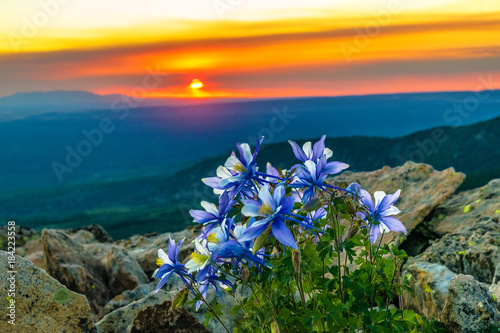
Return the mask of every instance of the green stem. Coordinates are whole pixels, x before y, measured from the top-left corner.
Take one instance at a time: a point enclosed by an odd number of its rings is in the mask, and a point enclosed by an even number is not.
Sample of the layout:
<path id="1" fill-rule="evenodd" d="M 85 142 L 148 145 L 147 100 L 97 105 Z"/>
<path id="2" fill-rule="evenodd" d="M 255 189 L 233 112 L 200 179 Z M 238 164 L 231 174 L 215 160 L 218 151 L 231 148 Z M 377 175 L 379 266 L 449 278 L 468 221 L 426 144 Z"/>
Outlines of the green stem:
<path id="1" fill-rule="evenodd" d="M 230 333 L 230 332 L 226 326 L 217 314 L 210 305 L 205 299 L 197 287 L 194 283 L 191 283 L 192 287 L 195 288 L 196 292 L 201 295 L 201 299 L 207 306 L 209 310 L 216 318 L 228 333 Z"/>
<path id="2" fill-rule="evenodd" d="M 302 287 L 301 279 L 299 278 L 299 274 L 294 274 L 295 276 L 296 281 L 297 285 L 297 289 L 298 289 L 302 304 L 303 308 L 306 309 L 305 297 L 303 292 Z"/>

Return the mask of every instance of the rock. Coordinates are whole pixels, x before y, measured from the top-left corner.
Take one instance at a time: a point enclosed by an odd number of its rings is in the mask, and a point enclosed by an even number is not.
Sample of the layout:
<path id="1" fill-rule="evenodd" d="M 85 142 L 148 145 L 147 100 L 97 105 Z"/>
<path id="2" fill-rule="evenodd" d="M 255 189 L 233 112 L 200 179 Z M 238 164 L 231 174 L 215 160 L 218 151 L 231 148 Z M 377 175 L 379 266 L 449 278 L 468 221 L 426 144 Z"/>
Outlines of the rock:
<path id="1" fill-rule="evenodd" d="M 476 189 L 461 192 L 452 196 L 450 199 L 437 206 L 430 216 L 430 221 L 426 223 L 428 229 L 440 236 L 450 233 L 455 233 L 467 227 L 484 217 L 500 217 L 500 179 L 494 179 L 484 186 Z"/>
<path id="2" fill-rule="evenodd" d="M 495 272 L 496 266 L 500 264 L 500 224 L 498 218 L 485 217 L 478 221 L 474 224 L 463 228 L 458 232 L 448 234 L 436 241 L 419 256 L 423 260 L 428 262 L 437 263 L 444 265 L 457 274 L 464 274 L 471 275 L 477 280 L 488 284 L 492 283 Z"/>
<path id="3" fill-rule="evenodd" d="M 116 296 L 106 304 L 99 314 L 96 318 L 96 320 L 99 320 L 109 313 L 119 308 L 127 305 L 133 302 L 141 299 L 145 297 L 152 292 L 155 288 L 159 280 L 154 280 L 156 281 L 146 284 L 142 284 L 132 290 L 127 290 L 120 294 Z M 162 288 L 162 290 L 167 291 L 177 291 L 181 290 L 184 286 L 184 282 L 180 279 L 175 276 L 168 280 L 166 284 Z"/>
<path id="4" fill-rule="evenodd" d="M 192 333 L 211 333 L 205 327 L 194 318 L 183 308 L 179 308 L 169 311 L 169 309 L 171 302 L 169 301 L 166 303 L 148 307 L 138 313 L 132 323 L 130 333 L 137 333 L 149 332 L 154 333 L 161 332 Z"/>
<path id="5" fill-rule="evenodd" d="M 495 296 L 496 300 L 500 302 L 500 264 L 498 264 L 496 268 L 495 274 L 491 285 L 489 289 L 491 293 Z"/>
<path id="6" fill-rule="evenodd" d="M 16 246 L 16 253 L 19 255 L 24 255 L 24 250 L 25 252 L 24 246 L 28 241 L 40 238 L 40 232 L 29 228 L 16 225 L 15 224 L 15 234 L 14 234 Z M 0 250 L 7 251 L 8 247 L 8 239 L 9 235 L 8 233 L 14 231 L 9 229 L 9 225 L 6 223 L 0 226 Z"/>
<path id="7" fill-rule="evenodd" d="M 47 273 L 56 279 L 71 290 L 85 295 L 94 313 L 97 314 L 102 306 L 104 306 L 110 298 L 110 294 L 107 287 L 107 279 L 106 272 L 100 261 L 94 259 L 92 255 L 80 244 L 74 241 L 68 236 L 60 231 L 43 229 L 42 234 L 42 242 L 44 250 L 45 266 Z"/>
<path id="8" fill-rule="evenodd" d="M 131 290 L 142 284 L 150 282 L 150 280 L 146 275 L 143 270 L 135 259 L 127 254 L 123 248 L 118 246 L 113 246 L 111 250 L 107 253 L 106 264 L 105 266 L 108 279 L 109 290 L 112 295 L 117 295 L 126 290 Z"/>
<path id="9" fill-rule="evenodd" d="M 171 303 L 172 296 L 164 291 L 160 291 L 156 294 L 150 295 L 140 300 L 133 302 L 110 313 L 102 318 L 97 324 L 100 333 L 108 333 L 121 332 L 125 333 L 136 332 L 183 332 L 209 332 L 184 309 L 177 309 L 168 313 Z"/>
<path id="10" fill-rule="evenodd" d="M 43 252 L 43 245 L 40 238 L 37 237 L 37 238 L 29 241 L 24 244 L 25 253 L 24 256 L 26 259 L 30 261 L 38 267 L 42 269 L 45 269 L 45 262 Z"/>
<path id="11" fill-rule="evenodd" d="M 156 260 L 158 257 L 158 250 L 161 248 L 167 251 L 169 235 L 178 242 L 185 237 L 180 253 L 179 251 L 179 259 L 181 262 L 194 251 L 194 244 L 192 241 L 198 236 L 201 225 L 195 225 L 195 226 L 176 233 L 155 234 L 145 235 L 135 235 L 127 239 L 115 242 L 115 244 L 121 246 L 134 258 L 135 258 L 147 275 L 150 277 L 157 267 Z"/>
<path id="12" fill-rule="evenodd" d="M 153 283 L 139 285 L 135 289 L 131 290 L 126 290 L 121 294 L 116 296 L 112 299 L 102 308 L 100 312 L 96 317 L 96 321 L 98 321 L 108 314 L 117 309 L 125 306 L 135 301 L 137 301 L 145 297 L 153 291 L 156 286 L 157 282 L 151 282 Z M 169 280 L 174 280 L 173 278 Z M 167 284 L 171 281 L 168 281 L 167 283 Z"/>
<path id="13" fill-rule="evenodd" d="M 401 276 L 405 277 L 408 273 L 411 276 L 410 285 L 414 295 L 407 292 L 404 293 L 402 298 L 405 309 L 411 309 L 420 314 L 427 317 L 433 317 L 438 319 L 445 305 L 448 295 L 448 290 L 450 282 L 457 275 L 444 266 L 438 264 L 410 259 L 403 268 Z"/>
<path id="14" fill-rule="evenodd" d="M 449 295 L 442 313 L 441 321 L 445 323 L 449 332 L 476 333 L 494 326 L 500 327 L 500 303 L 494 301 L 490 292 L 486 284 L 475 281 L 473 277 L 469 275 L 458 274 L 451 282 L 449 288 Z"/>
<path id="15" fill-rule="evenodd" d="M 76 241 L 80 242 L 82 244 L 86 244 L 94 242 L 108 243 L 112 243 L 113 241 L 112 237 L 106 232 L 104 228 L 97 224 L 93 224 L 79 228 L 63 230 L 63 231 Z"/>
<path id="16" fill-rule="evenodd" d="M 98 332 L 92 320 L 91 310 L 85 296 L 76 293 L 69 290 L 42 270 L 20 256 L 15 256 L 15 262 L 17 274 L 15 280 L 15 295 L 16 317 L 15 326 L 8 324 L 9 317 L 2 315 L 0 319 L 0 332 L 9 332 Z M 0 269 L 0 289 L 4 298 L 3 305 L 9 288 L 7 277 L 7 265 L 1 264 Z M 6 252 L 0 251 L 1 263 L 7 263 L 8 257 Z"/>
<path id="17" fill-rule="evenodd" d="M 376 191 L 384 191 L 389 194 L 401 189 L 401 194 L 399 199 L 395 205 L 401 210 L 401 214 L 396 216 L 405 226 L 409 234 L 437 205 L 444 202 L 461 184 L 465 178 L 465 174 L 455 172 L 453 168 L 449 168 L 443 171 L 436 171 L 430 165 L 411 162 L 407 162 L 402 166 L 391 168 L 387 166 L 379 170 L 368 172 L 358 172 L 354 173 L 347 171 L 338 176 L 332 178 L 334 184 L 338 186 L 347 186 L 353 182 L 359 183 L 361 187 L 372 194 Z M 401 232 L 397 237 L 396 242 L 399 243 L 405 238 Z M 385 240 L 390 241 L 389 236 Z"/>
<path id="18" fill-rule="evenodd" d="M 45 269 L 45 260 L 44 256 L 43 251 L 38 251 L 25 256 L 25 258 L 41 269 Z"/>

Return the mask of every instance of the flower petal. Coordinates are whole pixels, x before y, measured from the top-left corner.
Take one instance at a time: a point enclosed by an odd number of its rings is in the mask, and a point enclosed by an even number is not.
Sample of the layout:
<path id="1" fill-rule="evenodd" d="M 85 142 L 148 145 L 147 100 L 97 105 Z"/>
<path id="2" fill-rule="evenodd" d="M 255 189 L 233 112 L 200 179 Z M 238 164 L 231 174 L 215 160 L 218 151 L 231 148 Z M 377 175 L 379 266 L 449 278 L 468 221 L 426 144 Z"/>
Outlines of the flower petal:
<path id="1" fill-rule="evenodd" d="M 221 178 L 219 177 L 210 177 L 206 178 L 203 178 L 202 181 L 207 185 L 215 189 L 222 189 L 222 187 L 220 185 Z"/>
<path id="2" fill-rule="evenodd" d="M 171 271 L 167 273 L 161 278 L 161 279 L 157 286 L 153 292 L 153 294 L 157 293 L 165 284 L 168 280 L 172 273 L 172 271 Z"/>
<path id="3" fill-rule="evenodd" d="M 374 207 L 376 210 L 378 209 L 381 202 L 384 198 L 386 195 L 387 194 L 383 191 L 376 191 L 374 194 L 374 200 L 375 198 Z"/>
<path id="4" fill-rule="evenodd" d="M 249 143 L 244 143 L 240 145 L 241 149 L 241 150 L 243 153 L 243 157 L 246 163 L 244 164 L 247 166 L 252 163 L 253 158 L 250 147 L 248 144 Z"/>
<path id="5" fill-rule="evenodd" d="M 309 159 L 308 158 L 304 153 L 297 143 L 293 141 L 289 141 L 289 142 L 292 147 L 292 149 L 296 158 L 303 162 L 304 162 Z"/>
<path id="6" fill-rule="evenodd" d="M 378 225 L 372 224 L 370 227 L 370 242 L 373 243 L 376 241 L 379 236 L 380 232 L 380 226 Z"/>
<path id="7" fill-rule="evenodd" d="M 402 232 L 406 234 L 407 232 L 406 227 L 402 224 L 403 223 L 394 217 L 389 216 L 385 216 L 380 218 L 380 222 L 384 224 L 390 230 L 396 232 Z"/>
<path id="8" fill-rule="evenodd" d="M 259 205 L 251 204 L 247 204 L 242 208 L 241 213 L 245 216 L 250 217 L 254 217 L 263 216 L 259 211 L 260 207 Z"/>
<path id="9" fill-rule="evenodd" d="M 265 223 L 260 225 L 254 226 L 247 228 L 245 232 L 238 238 L 238 242 L 242 243 L 243 242 L 252 240 L 256 238 L 263 233 L 266 228 L 267 228 L 269 223 Z"/>
<path id="10" fill-rule="evenodd" d="M 401 191 L 399 188 L 395 193 L 386 195 L 385 198 L 383 198 L 378 208 L 381 211 L 388 209 L 391 206 L 397 201 L 400 195 Z"/>
<path id="11" fill-rule="evenodd" d="M 400 211 L 397 207 L 393 206 L 390 206 L 390 207 L 384 210 L 379 212 L 379 215 L 383 217 L 392 215 L 396 215 L 400 213 Z"/>
<path id="12" fill-rule="evenodd" d="M 298 248 L 292 234 L 285 224 L 284 222 L 279 219 L 277 219 L 273 222 L 272 227 L 272 233 L 283 245 L 296 249 Z"/>
<path id="13" fill-rule="evenodd" d="M 360 200 L 363 205 L 367 207 L 370 212 L 373 212 L 375 208 L 371 195 L 365 190 L 363 189 L 361 189 L 360 194 Z"/>
<path id="14" fill-rule="evenodd" d="M 304 153 L 307 157 L 309 159 L 310 159 L 314 156 L 313 155 L 312 145 L 310 141 L 304 143 L 302 149 Z"/>
<path id="15" fill-rule="evenodd" d="M 269 186 L 267 185 L 263 185 L 259 192 L 259 198 L 261 199 L 262 203 L 268 203 L 274 211 L 275 207 L 276 209 L 275 205 L 279 203 L 275 203 L 273 198 L 271 194 L 270 193 Z"/>
<path id="16" fill-rule="evenodd" d="M 320 140 L 318 140 L 315 144 L 313 148 L 313 153 L 311 157 L 313 161 L 316 161 L 321 158 L 324 154 L 325 146 L 324 142 L 326 137 L 326 135 L 323 135 Z"/>
<path id="17" fill-rule="evenodd" d="M 199 210 L 190 210 L 189 212 L 190 214 L 196 222 L 203 223 L 205 223 L 211 221 L 216 220 L 216 216 L 215 216 L 212 214 L 205 211 Z"/>
<path id="18" fill-rule="evenodd" d="M 322 173 L 326 173 L 329 174 L 329 175 L 338 173 L 345 169 L 349 167 L 349 165 L 345 163 L 339 162 L 328 162 L 324 168 L 323 167 Z"/>
<path id="19" fill-rule="evenodd" d="M 324 153 L 324 157 L 325 155 L 326 159 L 328 159 L 333 156 L 333 151 L 328 148 L 325 148 Z"/>

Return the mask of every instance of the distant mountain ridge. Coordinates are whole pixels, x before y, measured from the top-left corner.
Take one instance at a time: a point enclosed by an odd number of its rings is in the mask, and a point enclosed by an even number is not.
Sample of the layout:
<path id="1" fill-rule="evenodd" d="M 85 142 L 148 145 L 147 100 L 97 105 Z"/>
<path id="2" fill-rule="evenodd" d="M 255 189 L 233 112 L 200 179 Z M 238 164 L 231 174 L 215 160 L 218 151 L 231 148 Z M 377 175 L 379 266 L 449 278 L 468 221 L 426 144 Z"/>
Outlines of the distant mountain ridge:
<path id="1" fill-rule="evenodd" d="M 176 173 L 130 179 L 69 186 L 60 188 L 26 191 L 15 194 L 10 193 L 0 196 L 0 219 L 15 219 L 19 224 L 30 227 L 48 226 L 62 228 L 76 227 L 93 223 L 101 224 L 116 238 L 126 237 L 136 233 L 179 231 L 192 222 L 187 210 L 199 207 L 200 200 L 211 200 L 215 198 L 211 190 L 201 182 L 201 178 L 214 175 L 217 166 L 224 164 L 229 154 L 207 159 Z M 407 159 L 429 164 L 440 170 L 450 167 L 467 174 L 462 190 L 482 186 L 492 179 L 500 177 L 500 118 L 462 127 L 440 127 L 396 138 L 368 137 L 355 137 L 327 138 L 326 145 L 334 151 L 332 159 L 350 164 L 350 171 L 369 171 L 378 169 L 386 165 L 393 166 L 402 165 Z M 276 166 L 289 167 L 297 162 L 288 143 L 264 144 L 259 157 L 259 165 L 263 169 L 267 160 Z M 307 140 L 296 140 L 300 144 Z"/>
<path id="2" fill-rule="evenodd" d="M 378 100 L 397 101 L 401 99 L 407 99 L 419 102 L 437 100 L 441 101 L 460 102 L 469 96 L 473 96 L 474 92 L 467 91 L 449 92 L 396 93 L 392 94 L 322 97 L 288 97 L 266 98 L 162 98 L 142 98 L 134 99 L 133 97 L 121 94 L 112 94 L 100 95 L 92 92 L 76 90 L 58 90 L 51 91 L 22 92 L 0 98 L 0 121 L 26 118 L 30 116 L 51 113 L 72 112 L 98 110 L 108 110 L 121 101 L 130 101 L 142 108 L 160 106 L 182 106 L 199 105 L 222 104 L 246 102 L 250 103 L 262 101 L 288 101 L 305 100 L 313 98 L 326 98 L 349 101 L 353 98 L 366 98 L 370 100 Z M 500 101 L 500 90 L 489 90 L 489 102 Z"/>
<path id="3" fill-rule="evenodd" d="M 0 98 L 0 121 L 6 121 L 26 118 L 30 116 L 51 113 L 63 113 L 98 110 L 107 110 L 111 109 L 120 103 L 127 103 L 141 107 L 169 106 L 235 102 L 246 99 L 222 98 L 212 100 L 214 101 L 199 99 L 161 98 L 135 98 L 121 94 L 111 94 L 101 95 L 86 91 L 76 91 L 59 90 L 43 92 L 42 91 L 32 92 L 22 92 Z"/>

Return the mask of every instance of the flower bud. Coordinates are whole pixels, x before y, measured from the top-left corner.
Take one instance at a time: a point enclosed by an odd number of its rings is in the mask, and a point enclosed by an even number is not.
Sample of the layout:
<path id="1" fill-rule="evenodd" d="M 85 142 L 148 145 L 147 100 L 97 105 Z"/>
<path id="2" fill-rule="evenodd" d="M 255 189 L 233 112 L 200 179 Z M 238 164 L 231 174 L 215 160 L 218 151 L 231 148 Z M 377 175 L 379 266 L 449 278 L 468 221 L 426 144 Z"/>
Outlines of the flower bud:
<path id="1" fill-rule="evenodd" d="M 264 230 L 264 232 L 255 239 L 253 249 L 253 254 L 255 254 L 265 243 L 267 239 L 271 232 L 271 225 Z"/>
<path id="2" fill-rule="evenodd" d="M 172 301 L 169 311 L 183 306 L 186 302 L 188 298 L 189 289 L 188 289 L 186 285 L 184 288 L 177 293 Z"/>
<path id="3" fill-rule="evenodd" d="M 347 239 L 349 239 L 353 237 L 359 230 L 359 226 L 357 222 L 356 224 L 351 225 L 351 227 L 349 229 L 348 236 L 347 234 Z"/>
<path id="4" fill-rule="evenodd" d="M 243 283 L 248 279 L 249 275 L 249 271 L 247 267 L 245 266 L 244 266 L 241 271 L 240 273 L 240 277 Z"/>
<path id="5" fill-rule="evenodd" d="M 299 251 L 292 251 L 292 260 L 293 264 L 294 272 L 298 274 L 300 271 L 301 259 L 301 255 Z"/>
<path id="6" fill-rule="evenodd" d="M 271 323 L 270 327 L 271 333 L 280 333 L 280 330 L 277 322 L 274 318 L 273 321 Z"/>
<path id="7" fill-rule="evenodd" d="M 355 217 L 357 213 L 357 210 L 353 201 L 351 200 L 347 200 L 346 205 L 347 209 L 349 213 L 352 217 Z"/>

